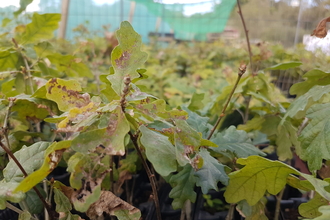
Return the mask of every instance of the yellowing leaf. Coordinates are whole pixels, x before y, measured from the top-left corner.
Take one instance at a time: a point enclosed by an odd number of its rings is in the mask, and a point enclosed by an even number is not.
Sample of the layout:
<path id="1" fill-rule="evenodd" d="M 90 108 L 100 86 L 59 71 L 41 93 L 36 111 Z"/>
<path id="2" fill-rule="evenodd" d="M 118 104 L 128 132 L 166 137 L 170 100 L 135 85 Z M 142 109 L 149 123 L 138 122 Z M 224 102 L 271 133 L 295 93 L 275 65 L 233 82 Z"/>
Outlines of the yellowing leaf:
<path id="1" fill-rule="evenodd" d="M 62 15 L 56 13 L 50 14 L 52 13 L 46 14 L 41 14 L 34 13 L 32 18 L 32 22 L 30 23 L 26 26 L 26 30 L 22 37 L 22 44 L 36 43 L 42 40 L 46 40 L 50 39 L 54 36 L 53 33 L 58 27 L 58 24 Z"/>
<path id="2" fill-rule="evenodd" d="M 147 59 L 148 54 L 140 50 L 142 43 L 141 36 L 137 33 L 134 30 L 130 23 L 125 21 L 120 24 L 120 29 L 115 32 L 119 42 L 119 45 L 115 47 L 111 54 L 111 62 L 115 72 L 116 73 L 107 77 L 111 83 L 114 90 L 120 97 L 124 87 L 124 77 L 128 77 L 132 80 L 140 77 L 140 76 L 136 69 L 140 68 L 144 64 Z"/>
<path id="3" fill-rule="evenodd" d="M 80 93 L 82 90 L 80 85 L 74 80 L 64 80 L 56 78 L 49 80 L 46 84 L 47 93 L 46 96 L 49 99 L 57 103 L 60 110 L 63 111 L 67 111 L 75 107 L 80 108 L 89 104 L 90 102 L 90 95 L 86 94 L 81 95 Z"/>
<path id="4" fill-rule="evenodd" d="M 248 203 L 251 206 L 255 205 L 264 195 L 266 191 L 274 195 L 278 193 L 282 190 L 286 183 L 286 179 L 289 174 L 294 174 L 299 175 L 300 173 L 293 168 L 283 163 L 277 161 L 273 161 L 257 156 L 251 156 L 246 159 L 240 158 L 236 162 L 242 165 L 245 165 L 245 167 L 238 171 L 229 174 L 230 180 L 224 195 L 228 203 L 237 203 L 237 202 L 245 199 Z"/>
<path id="5" fill-rule="evenodd" d="M 14 191 L 15 192 L 20 192 L 18 191 L 26 192 L 30 190 L 31 189 L 45 178 L 51 171 L 55 169 L 57 165 L 60 161 L 63 153 L 66 149 L 70 147 L 71 143 L 71 141 L 63 141 L 59 142 L 55 142 L 50 146 L 47 148 L 45 152 L 43 165 L 36 171 L 34 172 L 24 179 Z"/>

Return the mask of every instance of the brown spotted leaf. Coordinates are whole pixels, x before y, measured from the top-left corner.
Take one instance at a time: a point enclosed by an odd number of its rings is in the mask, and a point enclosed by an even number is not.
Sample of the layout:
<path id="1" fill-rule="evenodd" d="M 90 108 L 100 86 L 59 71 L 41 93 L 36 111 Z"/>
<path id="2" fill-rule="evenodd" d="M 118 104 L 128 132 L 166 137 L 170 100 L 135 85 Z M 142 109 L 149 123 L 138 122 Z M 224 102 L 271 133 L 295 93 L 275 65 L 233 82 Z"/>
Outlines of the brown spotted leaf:
<path id="1" fill-rule="evenodd" d="M 63 141 L 59 142 L 55 142 L 51 145 L 45 150 L 44 159 L 43 165 L 37 170 L 29 175 L 24 179 L 23 180 L 13 192 L 17 192 L 21 191 L 26 192 L 33 188 L 35 186 L 45 178 L 46 178 L 49 173 L 54 170 L 60 161 L 62 157 L 63 152 L 68 148 L 70 147 L 71 143 L 71 141 Z"/>
<path id="2" fill-rule="evenodd" d="M 139 220 L 141 216 L 141 211 L 128 203 L 124 201 L 109 191 L 102 191 L 99 200 L 91 205 L 87 211 L 87 216 L 92 219 L 97 219 L 102 216 L 103 216 L 103 212 L 104 212 L 109 215 L 116 216 L 119 220 L 123 219 L 130 220 Z"/>
<path id="3" fill-rule="evenodd" d="M 328 22 L 330 22 L 330 17 L 328 17 L 323 19 L 318 23 L 318 24 L 316 28 L 311 35 L 311 36 L 315 36 L 319 38 L 323 38 L 326 37 L 327 33 L 326 24 Z"/>
<path id="4" fill-rule="evenodd" d="M 65 80 L 57 78 L 53 78 L 46 83 L 46 87 L 47 91 L 46 97 L 51 100 L 57 103 L 60 110 L 63 111 L 67 111 L 74 107 L 79 108 L 83 107 L 87 105 L 91 102 L 89 94 L 80 94 L 81 90 L 82 91 L 81 87 L 77 81 L 73 80 Z"/>
<path id="5" fill-rule="evenodd" d="M 132 80 L 140 77 L 139 72 L 138 74 L 137 69 L 141 67 L 147 59 L 148 54 L 140 50 L 142 43 L 141 36 L 137 33 L 134 30 L 130 23 L 125 21 L 120 24 L 120 29 L 115 32 L 119 42 L 119 45 L 115 47 L 111 54 L 111 62 L 114 69 L 115 74 L 107 76 L 107 79 L 111 82 L 113 90 L 120 96 L 122 95 L 123 89 L 125 85 L 123 81 L 124 77 L 128 77 Z"/>

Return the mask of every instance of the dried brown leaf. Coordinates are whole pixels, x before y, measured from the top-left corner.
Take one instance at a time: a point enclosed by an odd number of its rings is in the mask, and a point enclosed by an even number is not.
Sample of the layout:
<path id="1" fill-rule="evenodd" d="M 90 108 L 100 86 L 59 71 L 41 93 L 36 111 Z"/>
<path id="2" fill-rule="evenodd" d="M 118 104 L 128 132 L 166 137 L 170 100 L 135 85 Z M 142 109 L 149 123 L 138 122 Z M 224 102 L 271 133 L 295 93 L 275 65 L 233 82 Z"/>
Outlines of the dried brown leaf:
<path id="1" fill-rule="evenodd" d="M 140 212 L 140 210 L 126 202 L 121 199 L 109 191 L 102 191 L 99 200 L 91 205 L 87 211 L 87 216 L 91 219 L 99 219 L 99 217 L 103 215 L 104 212 L 109 215 L 115 215 L 115 211 L 120 210 L 128 210 L 130 215 L 132 215 L 138 212 Z"/>
<path id="2" fill-rule="evenodd" d="M 330 17 L 328 17 L 323 19 L 318 23 L 318 24 L 316 28 L 311 35 L 311 36 L 315 36 L 319 38 L 323 38 L 326 37 L 327 33 L 326 24 L 328 22 L 330 22 Z"/>

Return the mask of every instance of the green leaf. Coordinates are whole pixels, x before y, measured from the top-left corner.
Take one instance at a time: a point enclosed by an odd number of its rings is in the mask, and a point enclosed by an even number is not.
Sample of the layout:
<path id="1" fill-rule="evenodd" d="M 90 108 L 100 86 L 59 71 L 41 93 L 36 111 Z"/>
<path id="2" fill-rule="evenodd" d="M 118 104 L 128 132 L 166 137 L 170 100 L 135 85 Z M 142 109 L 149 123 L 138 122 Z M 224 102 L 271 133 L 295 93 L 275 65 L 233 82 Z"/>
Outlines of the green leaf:
<path id="1" fill-rule="evenodd" d="M 238 164 L 245 165 L 241 170 L 229 174 L 230 180 L 224 195 L 228 203 L 236 203 L 240 201 L 245 199 L 248 203 L 251 206 L 255 205 L 264 195 L 266 191 L 274 195 L 278 193 L 282 190 L 286 183 L 286 179 L 289 174 L 294 174 L 299 175 L 300 173 L 293 168 L 285 164 L 278 161 L 273 161 L 257 156 L 251 156 L 247 158 L 239 158 L 237 161 Z"/>
<path id="2" fill-rule="evenodd" d="M 287 117 L 296 118 L 301 118 L 305 117 L 305 113 L 308 108 L 314 103 L 320 100 L 322 97 L 330 92 L 330 85 L 326 85 L 328 86 L 315 86 L 312 88 L 307 92 L 293 101 L 287 111 L 281 122 L 282 124 L 286 119 Z"/>
<path id="3" fill-rule="evenodd" d="M 0 71 L 6 71 L 8 70 L 15 69 L 18 61 L 18 55 L 16 51 L 10 48 L 11 49 L 0 50 Z"/>
<path id="4" fill-rule="evenodd" d="M 9 24 L 12 20 L 8 18 L 7 18 L 3 18 L 2 20 L 1 27 L 6 27 L 8 23 Z"/>
<path id="5" fill-rule="evenodd" d="M 205 94 L 203 93 L 199 94 L 195 92 L 192 97 L 190 101 L 190 103 L 188 107 L 191 111 L 195 111 L 200 110 L 204 107 L 204 105 L 202 101 L 203 101 L 204 97 Z"/>
<path id="6" fill-rule="evenodd" d="M 72 206 L 68 197 L 67 197 L 58 189 L 54 187 L 54 200 L 56 204 L 56 210 L 57 212 L 61 212 L 68 213 L 72 208 Z"/>
<path id="7" fill-rule="evenodd" d="M 175 149 L 171 142 L 167 139 L 169 138 L 157 132 L 151 130 L 144 126 L 140 126 L 140 130 L 142 134 L 140 140 L 142 144 L 146 149 L 146 155 L 148 159 L 153 165 L 155 169 L 159 174 L 163 176 L 167 176 L 171 173 L 177 171 L 177 166 Z"/>
<path id="8" fill-rule="evenodd" d="M 302 65 L 302 62 L 292 61 L 291 62 L 281 63 L 265 69 L 266 70 L 286 70 L 292 68 L 298 67 L 298 66 Z"/>
<path id="9" fill-rule="evenodd" d="M 46 149 L 42 166 L 36 171 L 32 173 L 27 177 L 23 179 L 19 185 L 14 191 L 15 192 L 20 192 L 18 191 L 26 192 L 30 190 L 31 189 L 45 178 L 46 178 L 49 173 L 56 168 L 57 165 L 60 161 L 64 150 L 70 147 L 71 141 L 63 141 L 59 142 L 55 142 L 53 143 Z"/>
<path id="10" fill-rule="evenodd" d="M 310 200 L 306 203 L 301 204 L 298 208 L 299 212 L 300 215 L 307 218 L 315 218 L 321 215 L 321 214 L 318 209 L 319 209 L 319 207 L 326 205 L 328 205 L 329 202 L 317 193 L 315 193 L 315 196 Z"/>
<path id="11" fill-rule="evenodd" d="M 93 78 L 93 75 L 87 65 L 83 63 L 81 58 L 78 58 L 69 54 L 67 55 L 63 55 L 59 53 L 50 53 L 47 57 L 50 61 L 50 62 L 56 66 L 57 70 L 66 73 L 68 76 L 73 77 L 84 77 Z"/>
<path id="12" fill-rule="evenodd" d="M 312 106 L 307 112 L 306 117 L 311 120 L 301 133 L 299 139 L 301 142 L 301 153 L 300 157 L 308 162 L 308 166 L 311 171 L 314 171 L 320 169 L 322 165 L 322 159 L 330 159 L 330 138 L 329 134 L 330 130 L 330 121 L 329 117 L 330 103 L 326 103 L 324 104 L 317 104 Z"/>
<path id="13" fill-rule="evenodd" d="M 28 174 L 30 174 L 41 167 L 42 163 L 43 163 L 45 150 L 52 144 L 48 142 L 38 142 L 28 147 L 27 146 L 23 146 L 20 150 L 14 153 L 14 155 L 23 167 L 27 173 Z M 5 180 L 8 182 L 19 182 L 23 180 L 24 175 L 13 160 L 10 160 L 3 172 Z"/>
<path id="14" fill-rule="evenodd" d="M 31 220 L 32 217 L 29 211 L 26 210 L 24 211 L 23 212 L 19 214 L 18 220 Z"/>
<path id="15" fill-rule="evenodd" d="M 19 192 L 13 193 L 14 189 L 18 186 L 18 183 L 14 182 L 5 182 L 4 180 L 0 182 L 0 209 L 2 210 L 6 208 L 6 201 L 9 201 L 15 203 L 21 202 L 25 197 L 25 195 L 23 192 Z"/>
<path id="16" fill-rule="evenodd" d="M 16 11 L 14 13 L 15 16 L 17 16 L 22 13 L 22 12 L 26 10 L 26 8 L 29 4 L 33 2 L 33 0 L 20 0 L 20 8 Z"/>
<path id="17" fill-rule="evenodd" d="M 287 159 L 291 159 L 293 155 L 292 156 L 292 152 L 291 147 L 293 146 L 300 149 L 300 144 L 298 140 L 297 133 L 297 129 L 290 122 L 286 121 L 284 123 L 278 126 L 278 131 L 276 140 L 277 150 L 277 155 L 279 156 L 279 160 L 285 161 Z"/>
<path id="18" fill-rule="evenodd" d="M 322 206 L 317 210 L 322 213 L 322 215 L 318 217 L 314 218 L 314 220 L 326 220 L 330 219 L 330 210 L 329 205 L 324 205 L 326 206 Z"/>
<path id="19" fill-rule="evenodd" d="M 91 102 L 88 94 L 81 95 L 80 93 L 82 90 L 80 84 L 78 84 L 76 80 L 66 80 L 55 78 L 50 80 L 49 80 L 46 85 L 47 92 L 46 97 L 51 100 L 57 103 L 60 110 L 63 111 L 67 111 L 75 107 L 79 108 L 85 106 L 86 106 Z"/>
<path id="20" fill-rule="evenodd" d="M 149 97 L 156 99 L 158 98 L 154 96 L 141 91 L 135 84 L 132 83 L 130 84 L 133 90 L 133 92 L 129 94 L 126 98 L 126 101 L 134 101 L 143 100 Z"/>
<path id="21" fill-rule="evenodd" d="M 36 192 L 33 189 L 29 191 L 26 194 L 25 203 L 26 201 L 27 207 L 28 209 L 31 214 L 38 214 L 42 212 L 44 208 L 42 201 L 41 201 Z M 37 187 L 39 191 L 45 199 L 45 196 L 46 198 L 45 192 L 41 187 L 37 186 Z"/>
<path id="22" fill-rule="evenodd" d="M 189 125 L 197 131 L 202 133 L 202 137 L 206 139 L 210 130 L 211 130 L 213 126 L 212 125 L 208 123 L 210 119 L 207 117 L 203 117 L 192 111 L 187 108 L 183 107 L 182 109 L 188 113 L 189 115 L 188 119 L 186 120 Z"/>
<path id="23" fill-rule="evenodd" d="M 252 142 L 245 131 L 240 130 L 236 130 L 235 126 L 230 126 L 229 128 L 222 132 L 215 135 L 214 136 L 211 140 L 213 142 L 219 146 L 216 148 L 209 148 L 212 149 L 212 150 L 221 154 L 228 151 L 232 153 L 233 157 L 237 157 L 241 158 L 243 157 L 247 157 L 251 155 L 260 155 L 265 156 L 265 154 L 253 145 Z"/>
<path id="24" fill-rule="evenodd" d="M 45 42 L 41 42 L 34 46 L 34 50 L 35 50 L 37 55 L 39 58 L 43 58 L 54 53 L 54 49 L 52 45 L 52 44 L 47 41 L 43 41 Z"/>
<path id="25" fill-rule="evenodd" d="M 138 74 L 137 69 L 143 65 L 147 59 L 148 55 L 140 50 L 142 43 L 140 35 L 136 33 L 132 27 L 129 22 L 125 21 L 120 24 L 120 29 L 115 32 L 119 42 L 119 45 L 115 47 L 111 54 L 111 62 L 115 72 L 116 73 L 107 77 L 111 83 L 114 90 L 121 97 L 123 90 L 124 86 L 124 77 L 128 77 L 132 80 L 140 77 L 139 72 Z"/>
<path id="26" fill-rule="evenodd" d="M 176 209 L 182 208 L 184 204 L 187 200 L 190 200 L 191 202 L 195 202 L 197 193 L 194 190 L 195 185 L 196 181 L 196 177 L 194 175 L 194 171 L 192 167 L 188 164 L 180 171 L 180 172 L 174 175 L 172 175 L 169 181 L 172 187 L 172 189 L 169 195 L 169 197 L 174 199 L 172 203 L 173 208 Z"/>
<path id="27" fill-rule="evenodd" d="M 61 18 L 61 15 L 56 13 L 48 13 L 40 15 L 41 14 L 34 13 L 32 18 L 32 22 L 30 23 L 26 26 L 26 30 L 22 37 L 22 44 L 36 43 L 42 40 L 46 40 L 50 39 L 54 36 L 53 33 L 58 27 L 58 24 Z"/>
<path id="28" fill-rule="evenodd" d="M 295 83 L 295 84 L 291 86 L 290 90 L 290 94 L 300 96 L 304 94 L 310 90 L 313 86 L 318 85 L 325 85 L 323 86 L 330 84 L 330 74 L 329 72 L 325 72 L 321 70 L 317 69 L 313 69 L 304 74 L 303 76 L 306 80 L 302 82 Z"/>
<path id="29" fill-rule="evenodd" d="M 141 214 L 140 212 L 136 212 L 132 214 L 128 212 L 130 211 L 126 209 L 120 209 L 115 211 L 114 210 L 114 214 L 118 219 L 119 220 L 139 220 L 141 218 Z"/>
<path id="30" fill-rule="evenodd" d="M 195 176 L 197 177 L 196 181 L 196 185 L 201 187 L 203 194 L 207 194 L 210 189 L 213 189 L 218 191 L 218 189 L 217 185 L 219 181 L 225 185 L 229 184 L 228 183 L 229 178 L 225 172 L 225 168 L 226 166 L 220 163 L 213 157 L 210 154 L 206 149 L 201 149 L 198 155 L 200 155 L 203 159 L 203 165 L 200 169 L 195 172 Z"/>
<path id="31" fill-rule="evenodd" d="M 240 201 L 238 204 L 237 209 L 241 210 L 242 213 L 246 216 L 245 219 L 246 220 L 268 220 L 267 216 L 265 214 L 265 208 L 267 201 L 267 200 L 264 196 L 258 203 L 252 206 L 249 205 L 246 201 L 247 200 Z"/>
<path id="32" fill-rule="evenodd" d="M 169 119 L 186 119 L 188 114 L 184 111 L 176 109 L 170 110 L 166 110 L 166 104 L 165 100 L 160 99 L 147 104 L 138 104 L 134 106 L 134 110 L 140 115 L 141 115 L 140 119 L 144 121 L 149 123 L 155 121 L 153 120 L 165 121 Z"/>

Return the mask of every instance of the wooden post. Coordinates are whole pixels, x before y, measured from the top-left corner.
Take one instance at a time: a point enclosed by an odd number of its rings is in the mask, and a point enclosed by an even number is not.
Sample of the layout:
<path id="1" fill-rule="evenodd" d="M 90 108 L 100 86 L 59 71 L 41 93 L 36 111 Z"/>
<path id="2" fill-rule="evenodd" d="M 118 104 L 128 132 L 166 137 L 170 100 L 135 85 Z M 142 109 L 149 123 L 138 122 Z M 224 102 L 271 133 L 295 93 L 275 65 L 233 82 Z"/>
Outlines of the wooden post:
<path id="1" fill-rule="evenodd" d="M 131 23 L 132 23 L 135 9 L 136 3 L 135 1 L 132 1 L 130 5 L 130 9 L 128 21 Z"/>
<path id="2" fill-rule="evenodd" d="M 66 31 L 68 16 L 69 6 L 70 0 L 62 0 L 61 15 L 61 19 L 59 29 L 58 35 L 58 39 L 65 39 Z"/>

